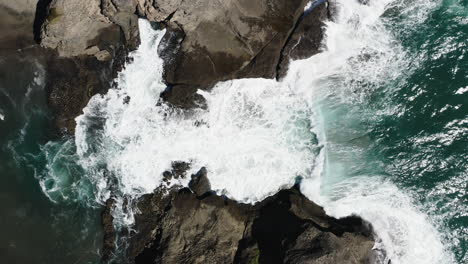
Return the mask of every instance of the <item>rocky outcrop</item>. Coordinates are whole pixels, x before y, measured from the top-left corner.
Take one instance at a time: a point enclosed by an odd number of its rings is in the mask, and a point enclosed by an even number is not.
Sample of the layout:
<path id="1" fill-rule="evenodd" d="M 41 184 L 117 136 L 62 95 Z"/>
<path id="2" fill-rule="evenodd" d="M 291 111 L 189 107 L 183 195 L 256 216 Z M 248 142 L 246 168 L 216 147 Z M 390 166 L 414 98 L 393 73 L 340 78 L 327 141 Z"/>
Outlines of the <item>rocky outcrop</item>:
<path id="1" fill-rule="evenodd" d="M 322 208 L 309 200 L 300 192 L 298 186 L 280 192 L 255 205 L 243 204 L 215 194 L 210 190 L 206 172 L 203 168 L 199 173 L 193 175 L 188 188 L 159 188 L 154 193 L 143 196 L 137 206 L 140 212 L 136 216 L 135 231 L 127 238 L 128 248 L 127 252 L 128 262 L 140 264 L 151 263 L 373 263 L 377 253 L 372 250 L 374 243 L 371 226 L 360 218 L 355 216 L 339 219 L 327 216 Z M 106 229 L 104 245 L 110 245 L 114 237 L 111 229 Z M 111 221 L 106 210 L 103 220 Z"/>
<path id="2" fill-rule="evenodd" d="M 62 133 L 69 134 L 74 134 L 76 125 L 75 118 L 80 115 L 91 97 L 97 94 L 105 94 L 110 87 L 113 79 L 124 65 L 127 52 L 125 46 L 121 46 L 115 53 L 114 58 L 106 61 L 101 61 L 92 56 L 87 56 L 83 55 L 69 58 L 54 56 L 50 57 L 46 64 L 47 70 L 46 87 L 48 94 L 48 103 L 54 116 L 56 126 L 61 129 Z"/>
<path id="3" fill-rule="evenodd" d="M 109 60 L 113 52 L 123 43 L 132 50 L 138 45 L 138 38 L 137 17 L 134 13 L 135 5 L 132 0 L 127 1 L 93 0 L 84 1 L 78 0 L 50 0 L 44 11 L 45 18 L 41 26 L 40 35 L 41 46 L 56 50 L 61 57 L 72 57 L 86 55 L 96 56 L 97 60 Z M 113 2 L 118 2 L 117 6 Z"/>
<path id="4" fill-rule="evenodd" d="M 2 1 L 0 4 L 0 55 L 7 55 L 12 53 L 35 45 L 32 29 L 37 0 L 22 0 L 20 1 Z"/>
<path id="5" fill-rule="evenodd" d="M 318 3 L 309 7 L 299 19 L 292 33 L 289 37 L 281 53 L 280 61 L 278 64 L 276 79 L 280 79 L 286 75 L 289 63 L 292 60 L 296 60 L 308 58 L 316 54 L 320 51 L 320 47 L 324 34 L 324 22 L 329 18 L 328 1 L 323 1 L 319 0 L 313 3 Z"/>
<path id="6" fill-rule="evenodd" d="M 310 0 L 261 0 L 257 1 L 243 0 L 220 1 L 216 0 L 91 0 L 87 1 L 75 0 L 39 0 L 37 7 L 35 27 L 36 37 L 43 47 L 56 51 L 65 68 L 73 70 L 67 73 L 61 70 L 59 74 L 49 71 L 55 80 L 48 87 L 51 92 L 49 99 L 52 110 L 56 113 L 57 125 L 69 133 L 73 133 L 75 125 L 74 119 L 92 96 L 97 92 L 105 92 L 110 86 L 110 81 L 116 75 L 107 75 L 122 67 L 128 51 L 137 48 L 139 41 L 137 16 L 166 25 L 167 31 L 159 48 L 159 52 L 164 61 L 164 78 L 169 88 L 161 95 L 163 99 L 178 107 L 188 108 L 203 105 L 202 98 L 195 93 L 199 89 L 210 89 L 216 82 L 237 78 L 280 78 L 285 74 L 289 60 L 310 56 L 317 52 L 322 36 L 322 21 L 327 18 L 327 3 L 323 3 L 320 7 L 313 11 L 304 13 L 304 8 Z M 74 80 L 73 76 L 79 76 L 81 80 Z M 98 69 L 104 69 L 100 74 Z"/>
<path id="7" fill-rule="evenodd" d="M 311 36 L 320 31 L 321 23 L 326 17 L 326 2 L 322 5 L 319 13 L 311 12 L 303 19 L 304 8 L 310 0 L 262 0 L 256 1 L 238 0 L 226 1 L 208 0 L 184 1 L 154 0 L 139 9 L 141 13 L 151 19 L 165 22 L 168 28 L 165 38 L 161 44 L 160 52 L 165 61 L 164 77 L 170 88 L 163 94 L 163 98 L 175 105 L 182 107 L 192 107 L 196 101 L 195 93 L 197 89 L 208 89 L 219 81 L 240 78 L 274 78 L 278 76 L 279 64 L 285 62 L 281 69 L 284 73 L 293 50 L 302 50 L 309 55 L 317 52 L 322 34 Z M 303 41 L 299 40 L 301 34 L 310 29 L 314 29 Z M 300 41 L 302 45 L 294 45 Z"/>
<path id="8" fill-rule="evenodd" d="M 41 46 L 55 52 L 55 56 L 51 57 L 46 66 L 47 70 L 46 87 L 48 91 L 48 101 L 55 118 L 57 127 L 66 133 L 73 134 L 76 125 L 75 118 L 80 115 L 91 97 L 98 93 L 106 93 L 118 71 L 122 69 L 129 51 L 135 49 L 139 42 L 137 22 L 137 17 L 134 13 L 136 2 L 123 0 L 116 1 L 96 0 L 83 1 L 77 0 L 39 0 L 37 6 L 35 20 L 35 37 Z"/>

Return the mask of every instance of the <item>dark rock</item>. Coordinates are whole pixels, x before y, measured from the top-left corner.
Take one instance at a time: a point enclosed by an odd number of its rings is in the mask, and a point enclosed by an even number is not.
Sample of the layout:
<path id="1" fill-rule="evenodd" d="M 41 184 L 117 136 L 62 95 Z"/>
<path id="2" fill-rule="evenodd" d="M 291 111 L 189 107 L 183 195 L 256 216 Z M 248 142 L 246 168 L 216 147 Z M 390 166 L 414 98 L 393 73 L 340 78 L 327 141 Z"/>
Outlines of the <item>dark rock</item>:
<path id="1" fill-rule="evenodd" d="M 193 85 L 178 84 L 180 85 L 170 86 L 161 94 L 161 98 L 167 102 L 173 105 L 178 106 L 185 108 L 199 108 L 206 109 L 206 101 L 203 96 L 196 93 L 201 87 Z"/>
<path id="2" fill-rule="evenodd" d="M 294 0 L 290 1 L 274 0 L 249 1 L 243 0 L 226 1 L 208 0 L 184 1 L 153 0 L 155 1 L 141 1 L 138 9 L 141 15 L 150 19 L 167 23 L 166 35 L 161 43 L 160 53 L 165 62 L 164 71 L 164 78 L 170 87 L 167 92 L 163 93 L 162 97 L 174 105 L 187 108 L 203 105 L 201 102 L 193 103 L 198 99 L 195 93 L 199 89 L 210 89 L 216 82 L 237 78 L 252 78 L 256 77 L 273 78 L 277 76 L 277 68 L 280 61 L 281 52 L 309 0 Z"/>
<path id="3" fill-rule="evenodd" d="M 368 5 L 370 0 L 358 0 L 361 4 L 366 5 Z"/>
<path id="4" fill-rule="evenodd" d="M 36 19 L 34 28 L 43 47 L 54 49 L 60 57 L 70 58 L 71 61 L 61 60 L 55 64 L 65 63 L 66 68 L 74 68 L 67 77 L 64 71 L 54 72 L 59 68 L 52 65 L 49 76 L 56 76 L 57 84 L 49 81 L 51 94 L 50 99 L 52 110 L 58 114 L 57 118 L 59 127 L 73 134 L 74 126 L 74 118 L 79 115 L 91 96 L 97 93 L 106 92 L 114 75 L 107 74 L 121 68 L 129 50 L 135 49 L 139 43 L 137 17 L 135 13 L 152 21 L 165 24 L 167 30 L 158 50 L 164 61 L 164 78 L 169 87 L 160 95 L 163 99 L 172 104 L 183 108 L 206 107 L 203 97 L 195 92 L 199 89 L 210 89 L 216 82 L 237 78 L 252 78 L 257 77 L 270 78 L 281 77 L 286 71 L 289 59 L 303 58 L 316 53 L 322 36 L 321 21 L 326 18 L 326 4 L 303 16 L 304 8 L 309 0 L 264 0 L 256 1 L 238 0 L 228 1 L 206 0 L 185 1 L 159 0 L 93 0 L 85 2 L 78 0 L 41 0 L 37 6 Z M 92 62 L 86 57 L 92 57 L 102 63 Z M 73 80 L 72 76 L 80 76 L 80 80 Z M 101 73 L 97 73 L 100 69 L 104 69 Z"/>
<path id="5" fill-rule="evenodd" d="M 322 208 L 309 200 L 295 187 L 277 193 L 254 205 L 238 203 L 225 197 L 206 191 L 208 184 L 205 171 L 201 170 L 192 180 L 192 190 L 202 189 L 193 193 L 187 188 L 166 190 L 158 189 L 154 193 L 143 196 L 138 203 L 140 213 L 135 216 L 136 222 L 134 228 L 136 233 L 128 238 L 127 260 L 122 262 L 143 264 L 148 263 L 371 263 L 375 254 L 372 250 L 374 243 L 371 226 L 360 218 L 355 216 L 339 219 L 327 216 Z M 108 233 L 105 237 L 112 238 Z"/>
<path id="6" fill-rule="evenodd" d="M 34 46 L 35 43 L 32 29 L 34 20 L 36 3 L 32 0 L 24 0 L 20 1 L 3 1 L 0 4 L 0 55 L 5 56 L 17 51 Z"/>
<path id="7" fill-rule="evenodd" d="M 102 260 L 107 261 L 111 259 L 112 255 L 116 248 L 115 243 L 117 236 L 113 221 L 112 210 L 114 209 L 115 201 L 112 197 L 106 201 L 105 211 L 103 211 L 101 219 L 102 219 L 102 224 L 104 232 L 103 245 L 103 251 Z"/>
<path id="8" fill-rule="evenodd" d="M 199 197 L 211 191 L 211 186 L 209 181 L 207 177 L 207 172 L 206 168 L 203 167 L 202 169 L 192 176 L 191 180 L 188 185 L 191 190 Z"/>
<path id="9" fill-rule="evenodd" d="M 46 88 L 48 92 L 48 102 L 56 121 L 57 128 L 66 133 L 73 134 L 76 126 L 75 119 L 82 111 L 91 97 L 97 94 L 105 94 L 112 85 L 112 81 L 125 64 L 128 52 L 136 48 L 139 42 L 137 19 L 135 13 L 137 3 L 132 0 L 123 0 L 105 1 L 95 0 L 83 2 L 78 0 L 67 1 L 63 0 L 40 0 L 37 4 L 34 26 L 35 39 L 40 41 L 41 46 L 53 51 L 46 65 Z"/>
<path id="10" fill-rule="evenodd" d="M 182 161 L 175 161 L 177 162 L 172 162 L 172 169 L 169 171 L 165 171 L 163 174 L 163 181 L 168 182 L 172 180 L 172 179 L 176 179 L 185 178 L 187 172 L 190 168 L 190 164 Z"/>
<path id="11" fill-rule="evenodd" d="M 287 41 L 281 53 L 280 63 L 278 65 L 277 79 L 280 79 L 286 75 L 290 60 L 298 60 L 307 58 L 319 53 L 324 34 L 324 22 L 328 17 L 328 2 L 326 1 L 321 4 L 306 12 L 300 17 L 294 30 Z"/>
<path id="12" fill-rule="evenodd" d="M 48 103 L 53 113 L 57 127 L 69 134 L 73 134 L 76 126 L 75 118 L 82 113 L 83 108 L 86 106 L 90 98 L 97 94 L 105 94 L 110 87 L 113 79 L 117 72 L 122 66 L 124 62 L 121 60 L 100 61 L 93 56 L 82 56 L 66 58 L 51 56 L 46 66 L 47 71 L 46 84 L 46 88 L 48 92 Z"/>
<path id="13" fill-rule="evenodd" d="M 39 12 L 40 16 L 36 17 L 36 28 L 40 27 L 40 40 L 41 46 L 56 50 L 61 57 L 90 56 L 95 56 L 104 50 L 112 53 L 123 44 L 130 49 L 135 49 L 139 43 L 137 16 L 134 14 L 136 9 L 136 2 L 133 0 L 89 0 L 85 2 L 78 0 L 43 0 L 43 3 L 37 7 L 42 9 L 45 3 L 48 10 Z M 107 31 L 116 32 L 109 40 Z"/>

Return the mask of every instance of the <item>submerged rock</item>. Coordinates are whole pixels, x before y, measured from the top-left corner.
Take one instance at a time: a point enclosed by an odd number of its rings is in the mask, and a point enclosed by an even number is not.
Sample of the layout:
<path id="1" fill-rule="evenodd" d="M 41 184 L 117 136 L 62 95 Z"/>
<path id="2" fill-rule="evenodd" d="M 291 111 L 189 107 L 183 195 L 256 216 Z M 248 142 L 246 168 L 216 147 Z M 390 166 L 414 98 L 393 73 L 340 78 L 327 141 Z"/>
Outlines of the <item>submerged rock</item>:
<path id="1" fill-rule="evenodd" d="M 254 205 L 240 203 L 208 191 L 209 184 L 206 173 L 203 169 L 194 176 L 189 188 L 158 189 L 152 194 L 147 194 L 140 199 L 137 205 L 140 213 L 135 215 L 134 231 L 127 239 L 127 262 L 138 264 L 153 263 L 373 263 L 377 253 L 372 250 L 374 243 L 371 225 L 356 216 L 339 219 L 327 216 L 322 208 L 309 200 L 300 192 L 298 186 L 277 193 Z M 110 228 L 105 229 L 104 245 L 111 245 L 115 239 Z M 103 219 L 109 219 L 110 210 L 106 210 L 103 215 Z M 103 252 L 107 257 L 110 252 Z M 126 262 L 120 259 L 115 262 Z M 109 246 L 104 249 L 110 250 Z"/>

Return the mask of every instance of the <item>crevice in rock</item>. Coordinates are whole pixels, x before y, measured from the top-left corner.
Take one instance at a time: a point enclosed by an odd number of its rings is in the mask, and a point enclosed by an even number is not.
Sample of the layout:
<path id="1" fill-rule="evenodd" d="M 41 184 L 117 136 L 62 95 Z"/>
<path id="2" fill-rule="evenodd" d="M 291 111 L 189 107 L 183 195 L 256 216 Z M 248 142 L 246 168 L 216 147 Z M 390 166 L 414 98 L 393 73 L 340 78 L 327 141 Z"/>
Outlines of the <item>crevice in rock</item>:
<path id="1" fill-rule="evenodd" d="M 53 0 L 39 0 L 37 3 L 36 7 L 36 11 L 34 20 L 33 27 L 34 40 L 38 43 L 40 43 L 41 39 L 41 28 L 44 23 L 46 20 L 49 13 L 49 6 L 52 1 Z"/>
<path id="2" fill-rule="evenodd" d="M 298 19 L 294 25 L 293 29 L 289 33 L 287 38 L 279 53 L 279 59 L 275 67 L 276 71 L 275 78 L 278 82 L 285 74 L 285 70 L 280 68 L 285 66 L 286 60 L 290 60 L 289 54 L 286 54 L 286 48 L 290 46 L 292 39 L 302 22 L 314 11 L 322 5 L 326 5 L 328 13 L 328 0 L 316 0 L 309 9 L 305 10 L 301 16 Z M 300 43 L 301 39 L 298 39 L 294 45 L 294 46 L 290 51 L 294 50 L 295 47 Z"/>

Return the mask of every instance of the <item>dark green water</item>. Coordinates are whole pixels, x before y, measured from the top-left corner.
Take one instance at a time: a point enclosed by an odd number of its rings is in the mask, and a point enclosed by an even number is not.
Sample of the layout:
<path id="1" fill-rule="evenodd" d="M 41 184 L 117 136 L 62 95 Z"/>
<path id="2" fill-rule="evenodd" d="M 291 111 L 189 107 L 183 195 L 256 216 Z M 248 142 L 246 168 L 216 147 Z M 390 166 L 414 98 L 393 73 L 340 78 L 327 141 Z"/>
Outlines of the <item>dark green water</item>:
<path id="1" fill-rule="evenodd" d="M 411 8 L 412 1 L 407 0 L 405 5 L 388 9 L 384 16 L 385 23 L 408 52 L 410 62 L 392 82 L 374 90 L 362 104 L 351 103 L 340 110 L 337 127 L 351 127 L 353 122 L 346 118 L 354 114 L 354 121 L 359 122 L 359 130 L 366 131 L 366 138 L 356 139 L 363 141 L 371 147 L 359 158 L 365 161 L 369 171 L 377 167 L 385 177 L 411 196 L 441 234 L 448 249 L 452 252 L 457 263 L 468 263 L 468 46 L 468 0 L 426 1 L 436 4 L 422 24 L 412 25 L 407 17 L 418 12 Z M 0 254 L 4 263 L 97 263 L 101 246 L 100 207 L 93 202 L 94 186 L 83 176 L 84 172 L 74 163 L 76 159 L 75 148 L 71 140 L 54 138 L 46 105 L 42 79 L 47 77 L 41 68 L 42 61 L 26 53 L 0 57 L 0 113 L 5 115 L 5 120 L 0 122 L 0 195 L 1 199 L 0 230 Z"/>
<path id="2" fill-rule="evenodd" d="M 391 105 L 399 110 L 391 115 L 383 115 L 376 119 L 376 123 L 370 124 L 371 134 L 376 143 L 372 151 L 382 157 L 386 172 L 392 176 L 392 180 L 401 188 L 410 190 L 421 204 L 424 211 L 439 224 L 438 229 L 443 231 L 452 251 L 459 263 L 468 263 L 468 89 L 468 0 L 451 1 L 446 0 L 432 11 L 428 19 L 423 25 L 401 33 L 400 37 L 404 46 L 411 50 L 412 59 L 419 64 L 415 72 L 408 69 L 410 73 L 397 89 L 376 94 L 376 100 L 370 107 L 377 109 L 382 105 Z M 389 18 L 397 25 L 402 18 Z"/>
<path id="3" fill-rule="evenodd" d="M 53 164 L 52 160 L 57 151 L 50 147 L 45 152 L 43 146 L 49 141 L 54 139 L 49 116 L 46 105 L 46 96 L 43 85 L 45 74 L 42 68 L 44 60 L 33 50 L 23 53 L 16 53 L 0 58 L 0 111 L 6 117 L 0 123 L 0 199 L 1 203 L 0 224 L 0 255 L 3 263 L 96 263 L 99 258 L 99 249 L 101 248 L 100 211 L 75 200 L 59 200 L 55 203 L 44 194 L 37 178 Z M 67 163 L 61 163 L 54 169 L 65 178 Z M 62 146 L 59 141 L 56 146 Z"/>

